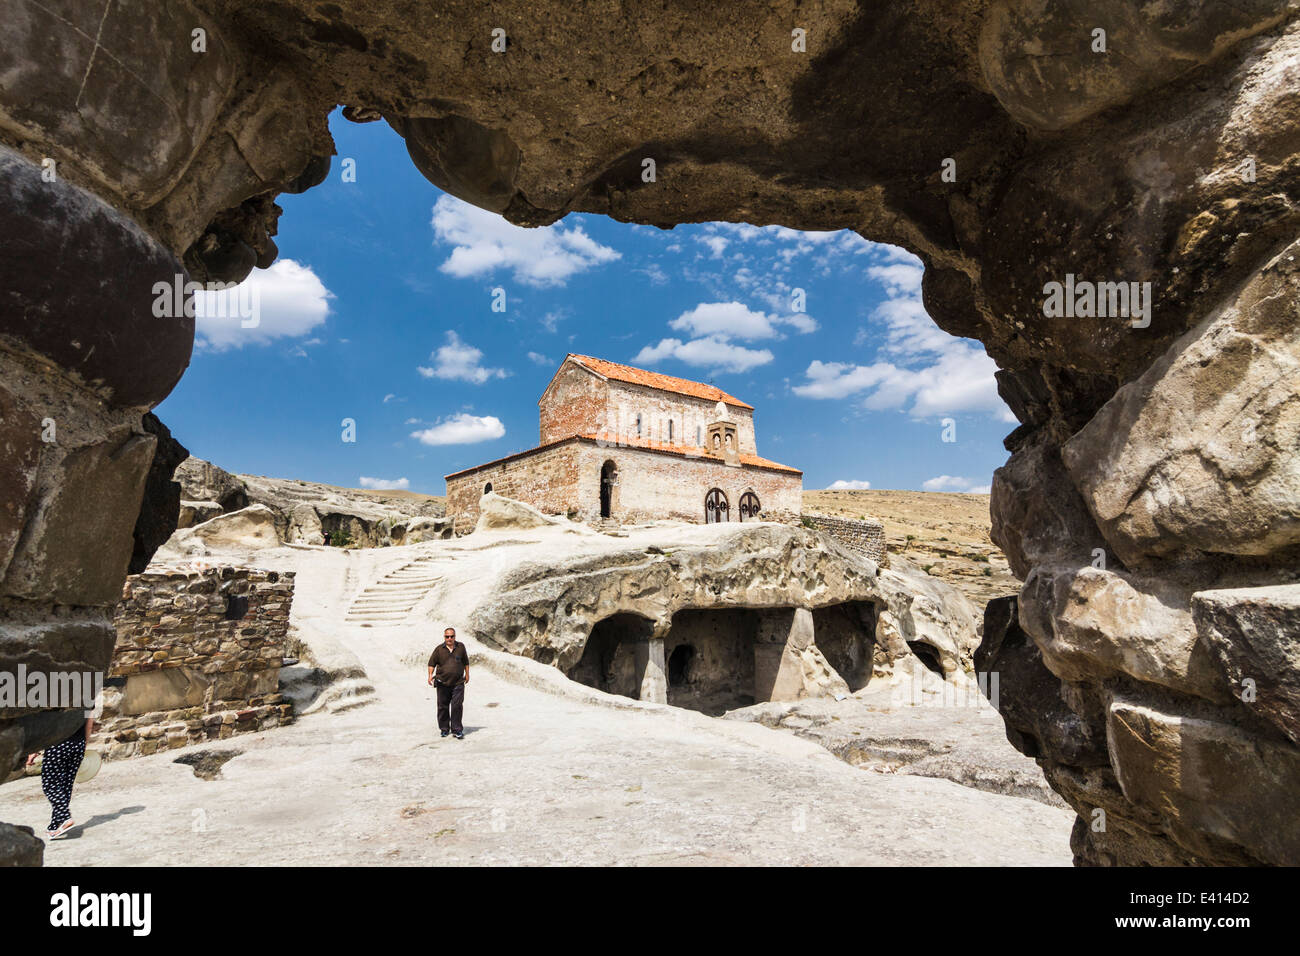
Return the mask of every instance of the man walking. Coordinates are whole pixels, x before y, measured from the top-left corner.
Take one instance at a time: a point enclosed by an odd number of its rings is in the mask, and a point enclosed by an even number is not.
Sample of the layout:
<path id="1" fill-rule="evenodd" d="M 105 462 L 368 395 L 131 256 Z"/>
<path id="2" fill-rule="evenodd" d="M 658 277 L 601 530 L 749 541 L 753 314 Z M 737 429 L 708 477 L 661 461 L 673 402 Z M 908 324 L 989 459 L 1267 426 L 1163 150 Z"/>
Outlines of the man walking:
<path id="1" fill-rule="evenodd" d="M 457 641 L 455 629 L 447 626 L 444 635 L 444 642 L 434 650 L 428 662 L 428 683 L 437 687 L 437 717 L 442 738 L 451 733 L 459 740 L 464 736 L 462 720 L 464 695 L 464 690 L 469 678 L 469 662 L 465 646 Z"/>

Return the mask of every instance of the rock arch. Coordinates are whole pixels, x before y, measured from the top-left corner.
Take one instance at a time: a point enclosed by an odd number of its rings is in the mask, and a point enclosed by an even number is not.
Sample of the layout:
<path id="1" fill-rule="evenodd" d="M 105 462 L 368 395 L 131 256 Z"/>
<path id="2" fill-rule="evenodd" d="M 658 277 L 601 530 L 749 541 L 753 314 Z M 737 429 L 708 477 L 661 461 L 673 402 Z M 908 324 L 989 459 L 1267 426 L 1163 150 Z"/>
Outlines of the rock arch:
<path id="1" fill-rule="evenodd" d="M 925 306 L 943 330 L 980 339 L 998 366 L 998 390 L 1019 420 L 993 487 L 994 536 L 1025 585 L 1017 607 L 989 606 L 984 661 L 1019 676 L 1001 697 L 1012 735 L 1032 740 L 1049 779 L 1085 820 L 1103 803 L 1115 824 L 1103 835 L 1075 828 L 1079 862 L 1300 862 L 1291 796 L 1300 790 L 1295 662 L 1272 666 L 1295 618 L 1300 488 L 1296 462 L 1300 193 L 1293 91 L 1300 82 L 1300 38 L 1295 9 L 1266 0 L 1182 5 L 1176 22 L 1130 0 L 1043 5 L 1025 0 L 895 0 L 877 5 L 695 2 L 571 13 L 562 33 L 525 0 L 485 5 L 453 0 L 390 11 L 385 0 L 322 5 L 308 0 L 179 0 L 112 7 L 97 31 L 84 4 L 54 2 L 58 18 L 23 7 L 0 26 L 0 294 L 0 436 L 11 451 L 0 465 L 1 666 L 15 664 L 13 645 L 31 648 L 30 667 L 104 669 L 113 645 L 107 616 L 126 571 L 136 519 L 159 529 L 155 498 L 140 503 L 159 439 L 140 419 L 171 390 L 188 363 L 194 325 L 183 309 L 186 281 L 236 280 L 275 259 L 276 195 L 312 188 L 333 172 L 326 115 L 339 102 L 350 121 L 384 120 L 403 137 L 415 166 L 437 186 L 521 225 L 544 225 L 575 209 L 660 226 L 711 219 L 839 230 L 905 246 L 925 260 Z M 1140 315 L 1045 315 L 1046 284 L 1151 282 Z M 68 733 L 76 714 L 34 710 L 0 716 L 0 768 Z M 1144 749 L 1198 755 L 1205 774 L 1195 784 L 1133 758 Z M 1092 59 L 1077 37 L 1100 20 L 1127 55 Z M 1025 701 L 1065 700 L 1063 720 L 1036 724 Z M 1227 739 L 1266 757 L 1231 765 L 1214 757 Z M 61 410 L 53 448 L 39 439 L 51 402 Z M 807 29 L 807 54 L 790 51 L 790 22 Z M 1122 608 L 1137 608 L 1149 632 L 1120 625 Z M 508 52 L 491 52 L 491 30 L 506 23 Z M 1242 701 L 1242 681 L 1263 672 L 1256 699 Z M 1105 755 L 1088 747 L 1109 733 L 1120 742 Z M 1293 826 L 1259 829 L 1281 807 Z M 640 179 L 643 157 L 656 159 L 657 182 Z M 1242 635 L 1268 621 L 1263 645 Z"/>

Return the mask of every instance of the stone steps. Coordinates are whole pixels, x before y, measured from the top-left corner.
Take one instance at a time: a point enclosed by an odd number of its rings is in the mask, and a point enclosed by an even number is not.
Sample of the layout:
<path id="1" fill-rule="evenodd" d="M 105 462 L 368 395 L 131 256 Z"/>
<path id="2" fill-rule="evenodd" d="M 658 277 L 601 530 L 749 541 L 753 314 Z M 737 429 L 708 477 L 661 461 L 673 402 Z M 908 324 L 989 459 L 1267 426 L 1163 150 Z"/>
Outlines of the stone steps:
<path id="1" fill-rule="evenodd" d="M 418 559 L 389 573 L 360 592 L 352 602 L 345 617 L 345 623 L 366 627 L 399 625 L 406 619 L 419 601 L 443 576 L 436 572 L 427 559 Z"/>

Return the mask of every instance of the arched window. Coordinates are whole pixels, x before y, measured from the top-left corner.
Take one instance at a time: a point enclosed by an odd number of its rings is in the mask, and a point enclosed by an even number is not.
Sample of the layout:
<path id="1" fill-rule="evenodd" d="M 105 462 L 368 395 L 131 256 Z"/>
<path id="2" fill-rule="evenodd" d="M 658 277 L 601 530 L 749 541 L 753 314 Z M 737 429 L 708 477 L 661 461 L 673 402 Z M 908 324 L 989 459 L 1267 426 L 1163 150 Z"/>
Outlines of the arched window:
<path id="1" fill-rule="evenodd" d="M 489 482 L 484 485 L 483 494 L 487 494 L 492 492 L 493 488 L 493 483 Z"/>
<path id="2" fill-rule="evenodd" d="M 726 495 L 721 489 L 713 488 L 706 494 L 705 505 L 705 511 L 706 523 L 715 523 L 729 521 L 729 505 Z"/>
<path id="3" fill-rule="evenodd" d="M 642 416 L 639 412 L 636 416 L 635 425 L 636 423 L 636 434 L 639 438 L 642 434 Z"/>
<path id="4" fill-rule="evenodd" d="M 761 506 L 758 496 L 751 490 L 742 494 L 739 504 L 739 515 L 742 522 L 758 520 L 759 515 L 761 511 Z"/>
<path id="5" fill-rule="evenodd" d="M 670 419 L 668 422 L 668 440 L 670 444 L 673 441 L 674 437 L 674 422 Z"/>
<path id="6" fill-rule="evenodd" d="M 696 433 L 696 437 L 695 444 L 697 447 L 702 446 L 703 442 L 702 435 L 702 427 L 697 425 Z"/>

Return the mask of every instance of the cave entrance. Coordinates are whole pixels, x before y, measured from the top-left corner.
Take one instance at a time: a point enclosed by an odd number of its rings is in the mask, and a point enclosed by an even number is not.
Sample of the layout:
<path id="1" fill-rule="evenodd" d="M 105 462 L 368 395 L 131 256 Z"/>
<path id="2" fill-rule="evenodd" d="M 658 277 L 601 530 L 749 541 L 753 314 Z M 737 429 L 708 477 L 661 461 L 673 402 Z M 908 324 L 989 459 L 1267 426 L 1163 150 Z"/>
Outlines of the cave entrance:
<path id="1" fill-rule="evenodd" d="M 636 663 L 636 644 L 649 641 L 652 631 L 652 621 L 637 614 L 621 612 L 597 622 L 587 640 L 580 661 L 566 672 L 570 679 L 605 692 L 638 699 L 640 695 L 640 681 Z"/>
<path id="2" fill-rule="evenodd" d="M 746 609 L 686 609 L 674 614 L 665 642 L 668 677 L 667 702 L 671 705 L 699 711 L 712 716 L 719 716 L 728 710 L 755 703 L 754 678 L 754 649 L 758 632 L 759 612 Z"/>
<path id="3" fill-rule="evenodd" d="M 675 647 L 668 659 L 667 667 L 668 673 L 668 682 L 670 687 L 683 687 L 687 684 L 689 669 L 695 654 L 695 648 L 689 644 L 680 644 Z"/>
<path id="4" fill-rule="evenodd" d="M 855 692 L 867 686 L 871 678 L 875 644 L 876 606 L 869 601 L 850 601 L 813 610 L 814 642 L 827 661 L 846 682 L 851 692 Z"/>
<path id="5" fill-rule="evenodd" d="M 927 669 L 943 677 L 944 671 L 939 653 L 932 645 L 919 641 L 908 641 L 908 647 Z"/>

